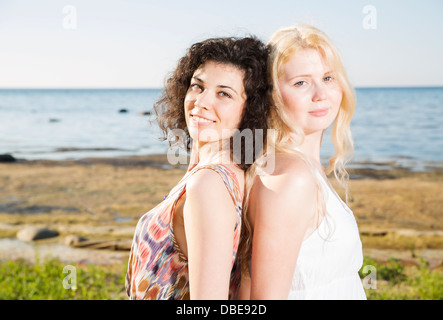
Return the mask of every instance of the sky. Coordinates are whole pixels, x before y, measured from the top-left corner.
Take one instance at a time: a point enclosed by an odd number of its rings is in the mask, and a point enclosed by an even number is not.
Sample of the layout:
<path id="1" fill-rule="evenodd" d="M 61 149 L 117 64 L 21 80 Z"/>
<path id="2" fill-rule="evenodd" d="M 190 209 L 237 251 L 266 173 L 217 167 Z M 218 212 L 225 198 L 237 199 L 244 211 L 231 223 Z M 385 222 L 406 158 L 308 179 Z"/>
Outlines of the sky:
<path id="1" fill-rule="evenodd" d="M 222 36 L 243 36 L 254 35 L 265 42 L 280 28 L 302 23 L 312 24 L 325 32 L 340 51 L 351 83 L 357 87 L 443 86 L 443 1 L 439 0 L 303 0 L 275 0 L 271 1 L 251 0 L 195 1 L 105 0 L 0 0 L 0 88 L 160 88 L 190 45 L 209 37 Z"/>

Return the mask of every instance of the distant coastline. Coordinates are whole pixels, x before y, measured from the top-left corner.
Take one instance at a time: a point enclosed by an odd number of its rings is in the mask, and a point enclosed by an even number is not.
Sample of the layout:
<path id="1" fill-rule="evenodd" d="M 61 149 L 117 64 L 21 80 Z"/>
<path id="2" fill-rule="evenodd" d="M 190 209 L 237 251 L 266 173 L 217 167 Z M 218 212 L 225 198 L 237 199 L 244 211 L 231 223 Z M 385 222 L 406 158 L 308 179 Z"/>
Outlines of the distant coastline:
<path id="1" fill-rule="evenodd" d="M 117 158 L 167 153 L 168 143 L 160 141 L 161 133 L 155 124 L 155 118 L 152 112 L 152 106 L 161 93 L 161 88 L 13 88 L 0 88 L 0 154 L 10 154 L 19 159 L 73 160 L 87 158 Z M 429 168 L 442 166 L 443 158 L 443 119 L 435 116 L 443 100 L 443 86 L 426 86 L 406 87 L 356 87 L 357 103 L 351 127 L 354 138 L 355 151 L 351 165 L 355 167 L 382 168 L 401 167 L 417 171 L 425 171 Z M 325 161 L 333 154 L 334 149 L 330 139 L 330 132 L 326 131 L 321 156 Z"/>
<path id="2" fill-rule="evenodd" d="M 162 87 L 105 87 L 0 87 L 0 90 L 161 90 L 164 88 Z M 415 88 L 424 89 L 443 88 L 443 85 L 418 85 L 416 86 L 410 85 L 406 86 L 355 86 L 354 89 L 417 89 Z"/>

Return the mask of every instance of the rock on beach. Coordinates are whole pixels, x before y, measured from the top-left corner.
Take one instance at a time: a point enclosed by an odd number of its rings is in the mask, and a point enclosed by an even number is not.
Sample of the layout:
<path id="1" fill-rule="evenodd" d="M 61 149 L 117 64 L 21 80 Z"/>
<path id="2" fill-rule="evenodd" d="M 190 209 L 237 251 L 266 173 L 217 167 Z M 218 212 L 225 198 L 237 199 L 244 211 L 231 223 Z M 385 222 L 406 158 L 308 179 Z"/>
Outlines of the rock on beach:
<path id="1" fill-rule="evenodd" d="M 87 241 L 87 238 L 82 237 L 77 235 L 67 235 L 64 240 L 64 244 L 68 246 L 76 246 L 83 242 Z"/>
<path id="2" fill-rule="evenodd" d="M 55 237 L 59 235 L 60 234 L 56 231 L 45 228 L 32 226 L 29 226 L 24 228 L 17 233 L 17 238 L 20 240 L 28 242 L 32 241 L 37 240 Z"/>
<path id="3" fill-rule="evenodd" d="M 16 160 L 12 155 L 8 154 L 0 154 L 0 162 L 15 162 Z"/>

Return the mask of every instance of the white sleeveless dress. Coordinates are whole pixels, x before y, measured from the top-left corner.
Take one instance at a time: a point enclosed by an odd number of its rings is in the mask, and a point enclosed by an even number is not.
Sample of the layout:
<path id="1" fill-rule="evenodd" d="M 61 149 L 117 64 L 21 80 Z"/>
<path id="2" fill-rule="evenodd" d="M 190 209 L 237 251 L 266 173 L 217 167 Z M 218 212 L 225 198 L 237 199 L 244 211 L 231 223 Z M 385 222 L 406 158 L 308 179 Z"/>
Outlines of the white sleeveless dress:
<path id="1" fill-rule="evenodd" d="M 316 230 L 302 242 L 296 265 L 288 298 L 289 300 L 308 299 L 312 300 L 319 299 L 334 300 L 338 299 L 353 300 L 366 300 L 366 295 L 358 273 L 363 263 L 362 247 L 357 224 L 352 211 L 339 197 L 330 184 L 324 178 L 316 169 L 316 175 L 323 189 L 327 213 Z"/>

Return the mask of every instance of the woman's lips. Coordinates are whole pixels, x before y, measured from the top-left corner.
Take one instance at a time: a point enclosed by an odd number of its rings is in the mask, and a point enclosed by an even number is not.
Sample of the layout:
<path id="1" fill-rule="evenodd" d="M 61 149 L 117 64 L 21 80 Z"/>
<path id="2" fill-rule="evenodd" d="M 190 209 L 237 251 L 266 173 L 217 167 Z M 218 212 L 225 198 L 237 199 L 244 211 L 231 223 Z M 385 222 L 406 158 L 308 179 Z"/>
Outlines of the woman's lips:
<path id="1" fill-rule="evenodd" d="M 190 118 L 192 124 L 200 126 L 205 126 L 210 125 L 216 122 L 211 120 L 210 120 L 200 116 L 196 115 L 191 115 Z"/>
<path id="2" fill-rule="evenodd" d="M 329 110 L 328 108 L 321 108 L 323 109 L 318 109 L 311 111 L 309 111 L 309 115 L 310 114 L 317 117 L 322 117 L 326 115 L 327 115 L 327 114 Z"/>

